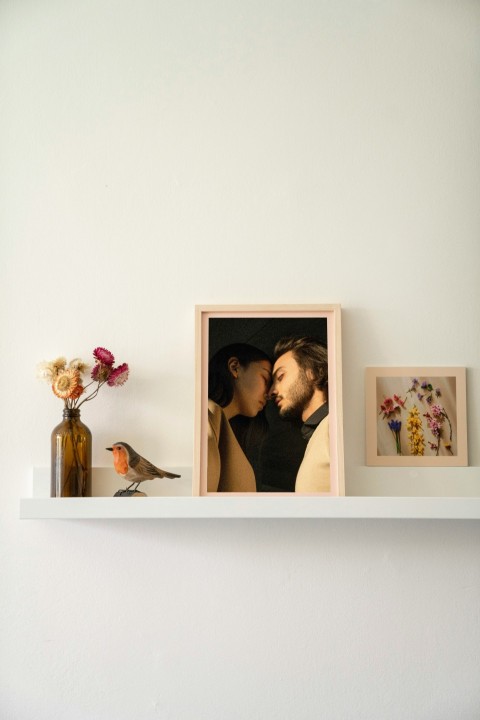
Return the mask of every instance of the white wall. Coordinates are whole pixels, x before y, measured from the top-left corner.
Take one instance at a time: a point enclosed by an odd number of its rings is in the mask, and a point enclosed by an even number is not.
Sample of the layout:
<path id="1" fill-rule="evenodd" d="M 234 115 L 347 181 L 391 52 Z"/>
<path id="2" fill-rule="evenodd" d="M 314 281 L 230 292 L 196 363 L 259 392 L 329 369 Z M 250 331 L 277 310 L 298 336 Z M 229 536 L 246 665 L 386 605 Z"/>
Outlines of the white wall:
<path id="1" fill-rule="evenodd" d="M 196 303 L 339 302 L 343 305 L 344 404 L 347 490 L 355 493 L 366 473 L 386 495 L 398 472 L 365 470 L 363 376 L 365 365 L 464 365 L 468 367 L 470 469 L 451 473 L 450 481 L 479 483 L 479 244 L 480 4 L 467 0 L 286 0 L 282 1 L 164 0 L 2 0 L 0 7 L 0 177 L 2 360 L 1 434 L 4 463 L 1 491 L 1 717 L 10 720 L 236 719 L 367 719 L 471 720 L 480 716 L 478 653 L 480 638 L 479 522 L 365 521 L 19 521 L 19 498 L 30 493 L 31 467 L 49 464 L 49 432 L 60 419 L 61 403 L 34 375 L 36 362 L 62 354 L 88 358 L 95 345 L 104 345 L 132 366 L 131 378 L 122 390 L 107 390 L 81 413 L 94 435 L 94 465 L 107 465 L 106 444 L 125 438 L 160 465 L 191 465 L 193 441 L 194 307 Z"/>

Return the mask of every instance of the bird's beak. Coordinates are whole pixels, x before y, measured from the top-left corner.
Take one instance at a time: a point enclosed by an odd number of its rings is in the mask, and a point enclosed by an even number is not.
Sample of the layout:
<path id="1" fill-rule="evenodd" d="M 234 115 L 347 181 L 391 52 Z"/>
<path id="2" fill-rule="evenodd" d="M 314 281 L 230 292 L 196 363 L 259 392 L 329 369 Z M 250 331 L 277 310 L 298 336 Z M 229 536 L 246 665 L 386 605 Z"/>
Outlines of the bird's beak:
<path id="1" fill-rule="evenodd" d="M 113 448 L 112 447 L 108 447 L 107 449 L 106 447 L 106 450 L 111 451 L 113 451 Z"/>

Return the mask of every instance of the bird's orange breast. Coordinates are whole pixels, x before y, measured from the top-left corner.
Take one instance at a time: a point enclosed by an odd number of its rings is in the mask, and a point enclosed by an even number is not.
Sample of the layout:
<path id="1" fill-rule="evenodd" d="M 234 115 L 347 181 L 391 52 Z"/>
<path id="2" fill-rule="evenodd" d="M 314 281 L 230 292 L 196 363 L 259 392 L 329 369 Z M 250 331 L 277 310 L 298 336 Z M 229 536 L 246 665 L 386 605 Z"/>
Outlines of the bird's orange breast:
<path id="1" fill-rule="evenodd" d="M 127 474 L 128 470 L 128 461 L 127 454 L 124 448 L 120 447 L 114 447 L 113 450 L 113 461 L 114 467 L 117 473 L 123 475 Z"/>

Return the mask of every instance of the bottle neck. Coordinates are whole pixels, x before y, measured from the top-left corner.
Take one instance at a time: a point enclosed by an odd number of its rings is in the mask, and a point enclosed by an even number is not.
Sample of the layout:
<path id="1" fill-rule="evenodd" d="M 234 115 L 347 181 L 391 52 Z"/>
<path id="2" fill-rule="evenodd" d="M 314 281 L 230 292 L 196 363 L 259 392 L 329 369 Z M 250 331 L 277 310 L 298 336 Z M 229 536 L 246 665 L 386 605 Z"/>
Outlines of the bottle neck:
<path id="1" fill-rule="evenodd" d="M 76 419 L 80 418 L 80 409 L 76 408 L 69 408 L 65 407 L 63 411 L 63 418 L 66 419 Z"/>

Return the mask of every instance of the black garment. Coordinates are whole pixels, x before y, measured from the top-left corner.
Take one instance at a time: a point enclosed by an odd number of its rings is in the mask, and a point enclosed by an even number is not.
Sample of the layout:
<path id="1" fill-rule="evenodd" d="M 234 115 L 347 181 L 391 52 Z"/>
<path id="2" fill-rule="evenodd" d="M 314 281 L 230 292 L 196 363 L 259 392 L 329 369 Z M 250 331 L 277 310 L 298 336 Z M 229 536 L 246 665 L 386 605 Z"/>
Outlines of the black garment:
<path id="1" fill-rule="evenodd" d="M 322 406 L 312 413 L 303 424 L 301 430 L 302 437 L 306 440 L 309 440 L 312 435 L 317 427 L 324 418 L 328 415 L 329 411 L 328 403 L 326 401 Z"/>

